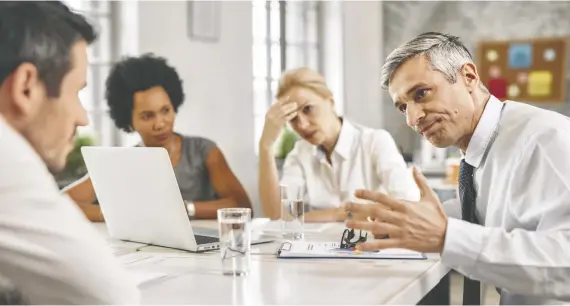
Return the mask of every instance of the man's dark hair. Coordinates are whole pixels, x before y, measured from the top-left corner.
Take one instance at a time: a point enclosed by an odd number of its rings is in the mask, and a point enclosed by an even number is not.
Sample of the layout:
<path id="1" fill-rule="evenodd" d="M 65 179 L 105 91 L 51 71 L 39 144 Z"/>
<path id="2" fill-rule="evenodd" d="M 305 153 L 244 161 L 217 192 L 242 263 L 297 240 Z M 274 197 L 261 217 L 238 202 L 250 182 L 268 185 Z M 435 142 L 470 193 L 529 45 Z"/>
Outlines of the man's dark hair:
<path id="1" fill-rule="evenodd" d="M 138 57 L 127 57 L 115 65 L 112 69 L 106 81 L 106 97 L 110 110 L 110 115 L 117 127 L 127 132 L 132 132 L 132 114 L 134 106 L 134 93 L 144 91 L 157 86 L 162 87 L 168 95 L 172 104 L 174 111 L 177 112 L 179 107 L 184 102 L 184 95 L 182 85 L 182 81 L 174 68 L 168 65 L 166 59 L 148 53 Z"/>
<path id="2" fill-rule="evenodd" d="M 37 68 L 40 80 L 45 83 L 49 97 L 58 97 L 62 80 L 71 68 L 71 49 L 76 42 L 83 40 L 90 44 L 95 40 L 97 36 L 93 28 L 82 15 L 74 13 L 65 5 L 58 1 L 0 1 L 0 85 L 19 66 L 24 63 L 31 63 Z"/>

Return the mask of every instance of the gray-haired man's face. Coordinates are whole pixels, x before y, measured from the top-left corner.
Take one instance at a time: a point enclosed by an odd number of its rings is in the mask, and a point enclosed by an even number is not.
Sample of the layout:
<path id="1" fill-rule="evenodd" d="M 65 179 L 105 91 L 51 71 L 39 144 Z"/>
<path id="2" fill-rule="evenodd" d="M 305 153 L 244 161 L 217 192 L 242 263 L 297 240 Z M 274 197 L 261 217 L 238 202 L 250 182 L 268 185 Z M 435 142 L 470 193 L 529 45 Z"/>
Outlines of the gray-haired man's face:
<path id="1" fill-rule="evenodd" d="M 403 63 L 393 74 L 389 84 L 389 92 L 394 102 L 395 107 L 406 116 L 407 124 L 431 143 L 437 147 L 457 146 L 470 136 L 475 117 L 475 108 L 471 94 L 473 86 L 468 80 L 470 71 L 461 71 L 458 75 L 457 83 L 451 84 L 441 72 L 432 69 L 426 57 L 418 56 Z"/>

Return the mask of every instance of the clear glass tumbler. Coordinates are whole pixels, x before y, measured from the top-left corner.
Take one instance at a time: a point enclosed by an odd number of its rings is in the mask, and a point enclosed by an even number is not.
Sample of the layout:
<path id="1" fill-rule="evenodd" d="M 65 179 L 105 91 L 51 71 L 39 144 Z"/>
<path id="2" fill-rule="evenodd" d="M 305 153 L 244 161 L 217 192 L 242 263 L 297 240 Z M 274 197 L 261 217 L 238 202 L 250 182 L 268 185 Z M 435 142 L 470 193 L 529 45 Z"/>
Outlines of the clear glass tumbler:
<path id="1" fill-rule="evenodd" d="M 304 194 L 304 186 L 300 185 L 280 185 L 281 203 L 281 224 L 282 232 L 286 239 L 300 240 L 304 238 L 304 215 L 305 211 Z"/>
<path id="2" fill-rule="evenodd" d="M 220 251 L 222 263 L 222 270 L 224 275 L 243 276 L 249 274 L 250 264 L 251 236 L 251 209 L 247 208 L 225 208 L 217 210 L 218 225 L 220 245 Z"/>

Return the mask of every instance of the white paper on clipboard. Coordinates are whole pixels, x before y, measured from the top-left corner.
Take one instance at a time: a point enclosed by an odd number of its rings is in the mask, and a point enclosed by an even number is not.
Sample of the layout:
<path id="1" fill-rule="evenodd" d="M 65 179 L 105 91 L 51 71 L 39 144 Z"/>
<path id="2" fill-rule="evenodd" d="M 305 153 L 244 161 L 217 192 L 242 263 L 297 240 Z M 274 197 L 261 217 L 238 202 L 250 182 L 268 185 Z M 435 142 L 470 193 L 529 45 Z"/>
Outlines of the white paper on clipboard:
<path id="1" fill-rule="evenodd" d="M 391 259 L 414 260 L 428 259 L 425 254 L 405 249 L 388 249 L 372 252 L 359 252 L 354 250 L 344 249 L 340 249 L 340 244 L 336 242 L 316 242 L 293 241 L 283 243 L 277 255 L 280 258 L 334 258 L 357 259 Z"/>
<path id="2" fill-rule="evenodd" d="M 303 226 L 303 233 L 320 233 L 329 228 L 335 225 L 335 223 L 305 223 Z M 262 226 L 258 227 L 258 230 L 268 233 L 279 233 L 283 232 L 282 226 L 280 220 L 275 220 L 267 222 Z"/>

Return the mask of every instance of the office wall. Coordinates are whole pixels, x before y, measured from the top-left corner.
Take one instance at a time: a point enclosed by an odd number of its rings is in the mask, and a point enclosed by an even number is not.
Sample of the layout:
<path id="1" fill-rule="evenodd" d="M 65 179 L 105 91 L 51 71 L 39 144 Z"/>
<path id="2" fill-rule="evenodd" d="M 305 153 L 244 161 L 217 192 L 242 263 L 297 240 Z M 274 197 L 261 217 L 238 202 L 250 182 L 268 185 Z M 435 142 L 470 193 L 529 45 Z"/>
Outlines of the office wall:
<path id="1" fill-rule="evenodd" d="M 382 62 L 382 44 L 383 40 L 382 15 L 382 3 L 375 1 L 342 1 L 343 26 L 344 94 L 344 115 L 361 124 L 371 127 L 380 128 L 384 127 L 382 100 L 380 84 L 380 70 Z"/>
<path id="2" fill-rule="evenodd" d="M 321 8 L 320 13 L 321 22 L 320 26 L 321 48 L 321 66 L 323 74 L 326 79 L 328 87 L 331 89 L 335 100 L 335 109 L 338 114 L 344 114 L 344 71 L 343 46 L 344 42 L 343 29 L 343 3 L 336 1 L 323 1 L 319 4 Z"/>
<path id="3" fill-rule="evenodd" d="M 152 52 L 168 58 L 169 62 L 176 67 L 184 82 L 185 102 L 179 112 L 175 128 L 181 133 L 207 137 L 215 141 L 225 154 L 229 164 L 248 192 L 252 201 L 257 202 L 257 172 L 253 140 L 254 130 L 252 92 L 252 7 L 249 1 L 234 1 L 220 2 L 221 12 L 221 35 L 218 43 L 209 43 L 191 40 L 187 31 L 187 1 L 139 1 L 139 53 Z"/>
<path id="4" fill-rule="evenodd" d="M 486 39 L 500 39 L 529 38 L 545 36 L 570 36 L 570 2 L 527 2 L 496 1 L 492 2 L 470 2 L 466 1 L 452 2 L 445 1 L 437 2 L 425 2 L 383 1 L 382 5 L 383 15 L 383 54 L 388 54 L 399 45 L 418 34 L 427 31 L 433 31 L 446 32 L 460 37 L 472 53 L 476 54 L 475 48 L 479 40 Z M 405 125 L 404 119 L 386 102 L 384 108 L 384 120 L 386 128 L 397 135 L 397 142 L 409 153 L 419 142 L 419 137 Z M 570 107 L 568 103 L 559 104 L 537 104 L 535 105 L 570 115 Z M 384 100 L 389 102 L 389 97 L 384 93 Z M 570 77 L 570 70 L 567 66 L 568 73 Z"/>

